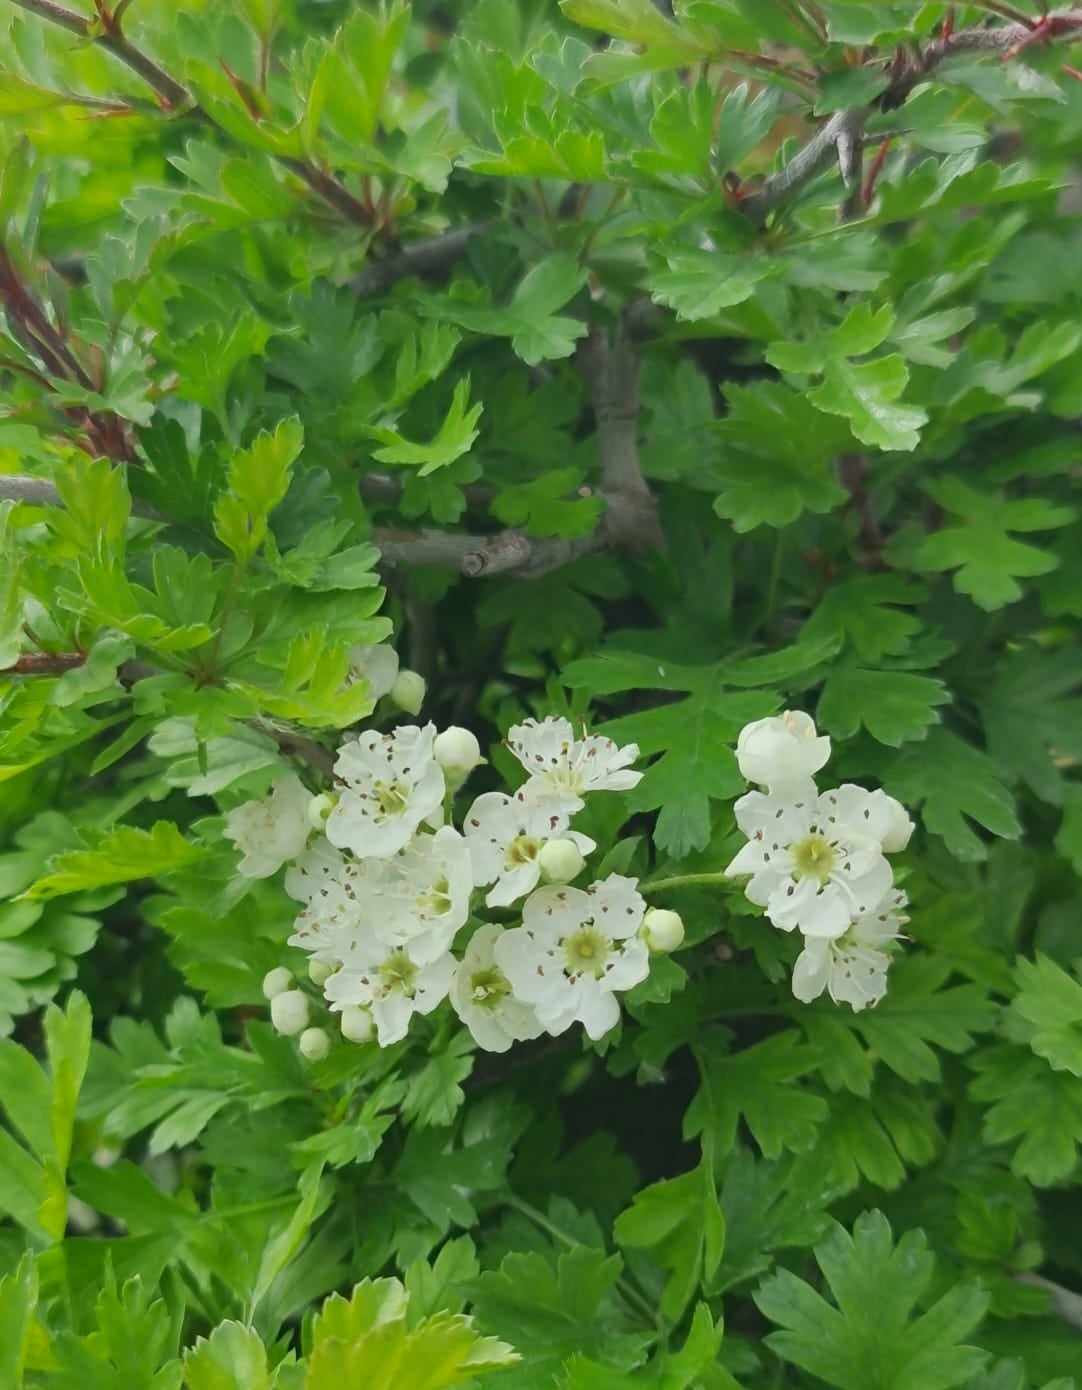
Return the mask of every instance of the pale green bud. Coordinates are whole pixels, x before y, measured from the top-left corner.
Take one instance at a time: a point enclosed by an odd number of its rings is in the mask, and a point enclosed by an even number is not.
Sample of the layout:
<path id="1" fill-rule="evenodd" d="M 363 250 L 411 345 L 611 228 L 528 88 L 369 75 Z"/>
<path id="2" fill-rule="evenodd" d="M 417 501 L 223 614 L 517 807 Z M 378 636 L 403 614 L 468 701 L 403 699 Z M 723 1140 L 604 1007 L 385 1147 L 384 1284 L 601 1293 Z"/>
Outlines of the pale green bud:
<path id="1" fill-rule="evenodd" d="M 264 996 L 269 1000 L 273 1000 L 277 996 L 290 989 L 293 984 L 293 976 L 290 970 L 284 967 L 277 967 L 268 972 L 264 978 L 262 986 Z"/>
<path id="2" fill-rule="evenodd" d="M 651 909 L 646 912 L 643 922 L 643 934 L 649 949 L 656 953 L 668 953 L 678 948 L 684 940 L 685 932 L 683 921 L 677 912 L 665 909 Z"/>
<path id="3" fill-rule="evenodd" d="M 298 989 L 290 989 L 276 995 L 271 1001 L 271 1021 L 277 1032 L 286 1036 L 294 1036 L 301 1033 L 308 1025 L 309 1017 L 309 1006 L 307 996 Z"/>
<path id="4" fill-rule="evenodd" d="M 319 988 L 322 988 L 326 981 L 338 969 L 337 965 L 313 959 L 309 962 L 308 969 L 309 980 Z"/>
<path id="5" fill-rule="evenodd" d="M 338 797 L 323 793 L 312 797 L 307 806 L 307 819 L 310 826 L 317 831 L 322 831 L 327 818 L 337 802 Z"/>
<path id="6" fill-rule="evenodd" d="M 575 842 L 566 838 L 558 838 L 545 843 L 538 854 L 538 864 L 544 879 L 551 883 L 567 883 L 576 877 L 584 867 L 585 861 L 583 854 Z"/>
<path id="7" fill-rule="evenodd" d="M 357 1043 L 365 1043 L 373 1037 L 375 1031 L 375 1027 L 370 1010 L 358 1007 L 348 1007 L 340 1013 L 340 1023 L 342 1034 L 347 1040 Z"/>
<path id="8" fill-rule="evenodd" d="M 330 1037 L 324 1029 L 317 1027 L 309 1027 L 299 1037 L 299 1049 L 302 1055 L 309 1061 L 316 1062 L 325 1059 L 330 1052 L 331 1044 Z"/>
<path id="9" fill-rule="evenodd" d="M 427 687 L 424 678 L 417 672 L 406 669 L 400 672 L 391 689 L 390 696 L 392 702 L 407 713 L 416 716 L 420 713 L 426 694 Z"/>

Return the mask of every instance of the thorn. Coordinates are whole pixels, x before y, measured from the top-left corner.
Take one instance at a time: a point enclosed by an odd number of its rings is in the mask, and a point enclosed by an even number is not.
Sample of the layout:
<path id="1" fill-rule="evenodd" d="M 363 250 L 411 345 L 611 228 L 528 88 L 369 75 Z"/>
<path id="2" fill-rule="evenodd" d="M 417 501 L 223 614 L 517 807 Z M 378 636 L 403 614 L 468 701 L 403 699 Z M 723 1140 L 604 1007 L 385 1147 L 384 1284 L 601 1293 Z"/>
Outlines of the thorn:
<path id="1" fill-rule="evenodd" d="M 874 196 L 875 187 L 893 143 L 893 137 L 889 137 L 883 141 L 868 172 L 862 191 L 862 200 L 865 210 L 870 206 Z"/>
<path id="2" fill-rule="evenodd" d="M 1030 27 L 1030 32 L 1004 53 L 1002 61 L 1009 62 L 1016 58 L 1024 51 L 1033 45 L 1047 41 L 1056 35 L 1059 31 L 1053 16 L 1045 13 L 1040 20 Z"/>
<path id="3" fill-rule="evenodd" d="M 943 20 L 940 29 L 940 36 L 941 40 L 946 41 L 952 37 L 955 30 L 956 14 L 955 8 L 952 4 L 948 10 L 947 14 Z"/>
<path id="4" fill-rule="evenodd" d="M 238 75 L 224 59 L 219 59 L 219 64 L 236 92 L 241 99 L 249 115 L 253 121 L 262 122 L 267 114 L 264 108 L 260 95 L 252 85 Z"/>

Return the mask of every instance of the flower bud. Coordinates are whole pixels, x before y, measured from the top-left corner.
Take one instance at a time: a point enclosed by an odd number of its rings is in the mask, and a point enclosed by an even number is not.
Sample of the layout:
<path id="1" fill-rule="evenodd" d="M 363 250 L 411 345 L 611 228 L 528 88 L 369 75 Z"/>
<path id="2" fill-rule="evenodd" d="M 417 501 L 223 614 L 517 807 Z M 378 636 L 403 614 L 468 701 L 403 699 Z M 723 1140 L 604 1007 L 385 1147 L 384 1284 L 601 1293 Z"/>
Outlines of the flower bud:
<path id="1" fill-rule="evenodd" d="M 335 973 L 338 967 L 334 964 L 313 959 L 308 964 L 308 975 L 311 982 L 319 988 L 322 988 L 328 978 Z"/>
<path id="2" fill-rule="evenodd" d="M 482 760 L 480 746 L 476 737 L 470 730 L 452 725 L 439 734 L 434 740 L 433 749 L 435 759 L 446 772 L 465 774 L 470 773 Z"/>
<path id="3" fill-rule="evenodd" d="M 277 996 L 290 989 L 293 984 L 293 976 L 290 970 L 284 967 L 277 967 L 268 972 L 264 978 L 262 986 L 264 997 L 271 1001 Z"/>
<path id="4" fill-rule="evenodd" d="M 654 908 L 647 911 L 643 920 L 643 934 L 650 951 L 657 953 L 668 953 L 678 948 L 684 940 L 685 932 L 683 921 L 679 914 L 674 911 Z"/>
<path id="5" fill-rule="evenodd" d="M 399 672 L 390 692 L 390 697 L 393 703 L 409 714 L 416 716 L 420 713 L 426 694 L 427 687 L 424 678 L 417 672 L 406 669 Z"/>
<path id="6" fill-rule="evenodd" d="M 375 1033 L 375 1026 L 370 1010 L 352 1006 L 344 1009 L 340 1015 L 340 1023 L 342 1034 L 347 1040 L 357 1043 L 363 1043 L 369 1041 Z"/>
<path id="7" fill-rule="evenodd" d="M 303 1031 L 299 1039 L 299 1049 L 302 1055 L 309 1061 L 316 1062 L 325 1059 L 330 1052 L 331 1044 L 330 1037 L 324 1029 L 317 1027 L 310 1027 Z"/>
<path id="8" fill-rule="evenodd" d="M 307 996 L 298 989 L 290 989 L 275 995 L 271 1002 L 271 1022 L 278 1033 L 288 1036 L 293 1036 L 300 1033 L 307 1027 L 309 1019 L 309 1008 Z"/>
<path id="9" fill-rule="evenodd" d="M 312 797 L 308 804 L 306 813 L 308 822 L 312 829 L 322 832 L 327 817 L 337 802 L 337 797 L 323 793 Z"/>
<path id="10" fill-rule="evenodd" d="M 885 853 L 892 853 L 902 851 L 907 847 L 915 827 L 904 806 L 894 798 L 884 794 L 887 808 L 888 827 L 882 839 L 882 847 Z"/>
<path id="11" fill-rule="evenodd" d="M 545 842 L 538 855 L 538 864 L 544 879 L 552 883 L 566 883 L 575 878 L 585 865 L 584 857 L 576 842 L 566 838 L 559 838 Z"/>
<path id="12" fill-rule="evenodd" d="M 830 739 L 826 736 L 819 736 L 812 718 L 802 711 L 785 711 L 782 715 L 754 721 L 743 728 L 738 737 L 736 756 L 741 775 L 750 782 L 771 787 L 804 783 L 823 767 L 830 755 Z"/>

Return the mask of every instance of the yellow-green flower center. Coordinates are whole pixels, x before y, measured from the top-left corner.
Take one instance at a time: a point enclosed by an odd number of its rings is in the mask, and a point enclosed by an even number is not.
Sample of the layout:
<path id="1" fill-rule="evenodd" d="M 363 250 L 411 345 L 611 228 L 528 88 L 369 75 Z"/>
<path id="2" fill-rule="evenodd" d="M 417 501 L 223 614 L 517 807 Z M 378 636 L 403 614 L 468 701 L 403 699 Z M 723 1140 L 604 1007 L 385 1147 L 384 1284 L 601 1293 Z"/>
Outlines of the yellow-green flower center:
<path id="1" fill-rule="evenodd" d="M 449 882 L 445 876 L 441 876 L 427 891 L 419 895 L 416 901 L 419 913 L 423 916 L 440 916 L 450 911 L 453 906 Z"/>
<path id="2" fill-rule="evenodd" d="M 510 994 L 511 988 L 506 976 L 494 966 L 474 973 L 470 978 L 470 992 L 473 1003 L 483 1008 L 492 1009 L 496 1008 L 502 1000 Z"/>
<path id="3" fill-rule="evenodd" d="M 374 788 L 381 812 L 385 816 L 394 816 L 401 815 L 407 808 L 409 800 L 409 794 L 408 789 L 398 782 L 376 782 Z"/>
<path id="4" fill-rule="evenodd" d="M 595 926 L 584 926 L 564 940 L 565 968 L 568 974 L 577 975 L 589 972 L 599 978 L 603 974 L 611 949 L 611 942 Z"/>
<path id="5" fill-rule="evenodd" d="M 792 846 L 791 851 L 798 876 L 815 878 L 823 882 L 827 880 L 835 866 L 837 856 L 835 850 L 824 837 L 813 834 Z"/>
<path id="6" fill-rule="evenodd" d="M 413 996 L 418 967 L 409 958 L 404 951 L 399 950 L 387 957 L 378 968 L 384 994 L 399 993 L 409 998 Z"/>
<path id="7" fill-rule="evenodd" d="M 540 849 L 540 842 L 535 838 L 525 835 L 518 835 L 508 846 L 506 859 L 509 866 L 519 867 L 535 861 Z"/>

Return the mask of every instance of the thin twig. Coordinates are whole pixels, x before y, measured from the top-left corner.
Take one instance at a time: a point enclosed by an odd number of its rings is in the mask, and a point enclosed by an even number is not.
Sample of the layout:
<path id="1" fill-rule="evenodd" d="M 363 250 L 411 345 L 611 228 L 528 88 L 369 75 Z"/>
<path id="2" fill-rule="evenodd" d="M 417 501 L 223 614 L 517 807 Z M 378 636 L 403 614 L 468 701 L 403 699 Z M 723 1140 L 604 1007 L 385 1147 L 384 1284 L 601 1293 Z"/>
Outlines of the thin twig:
<path id="1" fill-rule="evenodd" d="M 82 666 L 86 663 L 86 655 L 80 651 L 73 653 L 34 653 L 21 656 L 10 667 L 0 668 L 0 676 L 28 676 L 59 675 Z"/>
<path id="2" fill-rule="evenodd" d="M 105 49 L 139 76 L 157 93 L 164 108 L 169 111 L 186 110 L 214 124 L 213 119 L 196 102 L 189 90 L 122 34 L 116 25 L 97 33 L 87 19 L 49 0 L 13 0 L 19 7 Z M 277 155 L 278 162 L 302 179 L 310 189 L 351 222 L 366 226 L 372 223 L 362 202 L 353 196 L 338 179 L 312 162 Z"/>
<path id="3" fill-rule="evenodd" d="M 939 65 L 965 55 L 987 53 L 1010 57 L 1035 42 L 1069 40 L 1082 34 L 1082 8 L 1051 11 L 1044 19 L 986 27 L 974 27 L 946 33 L 928 43 L 920 53 L 899 63 L 889 86 L 876 103 L 882 110 L 892 109 L 903 104 L 909 93 Z M 830 165 L 835 158 L 839 143 L 852 133 L 854 120 L 862 125 L 875 109 L 874 105 L 836 112 L 793 157 L 784 168 L 766 180 L 762 186 L 741 201 L 741 207 L 754 220 L 759 222 Z"/>
<path id="4" fill-rule="evenodd" d="M 393 506 L 401 501 L 405 485 L 398 477 L 388 474 L 374 472 L 365 474 L 358 480 L 358 488 L 363 498 L 368 502 Z M 494 493 L 492 489 L 482 484 L 466 484 L 461 487 L 468 507 L 478 511 L 486 511 L 493 499 Z"/>
<path id="5" fill-rule="evenodd" d="M 24 475 L 0 475 L 0 500 L 11 500 L 37 506 L 63 507 L 64 503 L 57 488 L 45 480 Z M 166 517 L 150 504 L 133 498 L 131 502 L 131 514 L 141 519 L 163 522 L 167 521 Z"/>
<path id="6" fill-rule="evenodd" d="M 446 275 L 465 254 L 471 241 L 490 227 L 490 223 L 477 223 L 432 237 L 409 243 L 394 255 L 370 263 L 351 281 L 351 286 L 358 294 L 375 296 L 385 293 L 397 280 L 409 277 L 436 278 Z"/>
<path id="7" fill-rule="evenodd" d="M 1082 1295 L 1066 1288 L 1037 1274 L 1020 1273 L 1014 1276 L 1017 1282 L 1042 1289 L 1048 1293 L 1052 1311 L 1061 1319 L 1075 1329 L 1082 1330 Z"/>

